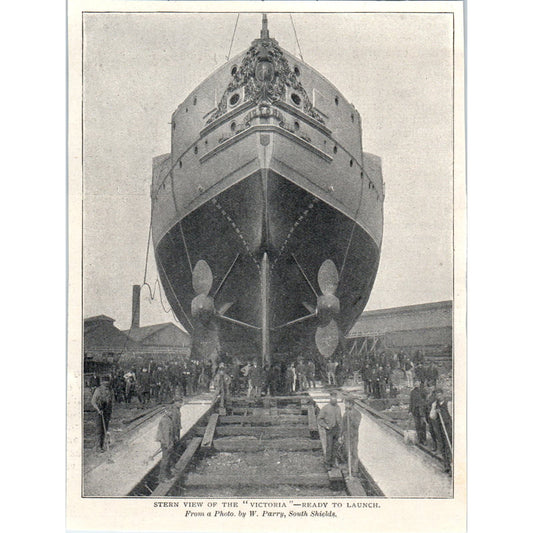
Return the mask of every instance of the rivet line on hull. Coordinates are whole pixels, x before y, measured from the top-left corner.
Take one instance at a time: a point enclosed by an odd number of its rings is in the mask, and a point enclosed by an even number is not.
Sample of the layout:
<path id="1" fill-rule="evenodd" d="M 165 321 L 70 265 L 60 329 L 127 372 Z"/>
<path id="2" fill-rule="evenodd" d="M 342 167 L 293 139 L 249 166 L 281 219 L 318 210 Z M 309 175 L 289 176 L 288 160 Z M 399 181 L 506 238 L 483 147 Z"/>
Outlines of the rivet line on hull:
<path id="1" fill-rule="evenodd" d="M 247 252 L 254 262 L 259 271 L 261 269 L 260 264 L 254 256 L 243 234 L 240 229 L 233 220 L 229 214 L 225 210 L 221 205 L 216 198 L 212 198 L 211 202 L 225 218 L 231 226 L 241 241 Z"/>
<path id="2" fill-rule="evenodd" d="M 315 207 L 318 202 L 318 198 L 313 198 L 313 200 L 309 203 L 307 207 L 299 217 L 295 221 L 289 231 L 280 249 L 279 253 L 273 262 L 271 268 L 271 272 L 272 272 L 277 262 L 282 255 L 286 248 L 288 243 L 297 227 L 307 216 L 311 210 Z"/>

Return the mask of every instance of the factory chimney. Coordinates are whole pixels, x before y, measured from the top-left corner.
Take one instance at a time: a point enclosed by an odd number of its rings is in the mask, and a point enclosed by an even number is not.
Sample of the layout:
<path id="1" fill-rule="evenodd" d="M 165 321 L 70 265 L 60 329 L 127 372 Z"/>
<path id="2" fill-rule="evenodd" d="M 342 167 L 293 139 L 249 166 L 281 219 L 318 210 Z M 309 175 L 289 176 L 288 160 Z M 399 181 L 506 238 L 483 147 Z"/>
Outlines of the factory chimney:
<path id="1" fill-rule="evenodd" d="M 141 285 L 133 285 L 132 298 L 132 315 L 131 328 L 140 328 L 140 301 Z"/>

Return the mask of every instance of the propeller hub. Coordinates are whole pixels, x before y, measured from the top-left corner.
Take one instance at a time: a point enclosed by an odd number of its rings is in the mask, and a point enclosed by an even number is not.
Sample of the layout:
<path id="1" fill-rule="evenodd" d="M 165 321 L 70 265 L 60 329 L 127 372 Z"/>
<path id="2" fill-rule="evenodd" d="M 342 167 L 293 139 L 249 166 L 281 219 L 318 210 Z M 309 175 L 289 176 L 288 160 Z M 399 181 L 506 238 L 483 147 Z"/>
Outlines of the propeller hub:
<path id="1" fill-rule="evenodd" d="M 191 307 L 191 313 L 193 317 L 199 320 L 206 325 L 211 321 L 215 314 L 215 309 L 214 302 L 213 298 L 204 294 L 200 294 L 192 300 Z"/>
<path id="2" fill-rule="evenodd" d="M 340 304 L 339 300 L 335 295 L 331 294 L 325 294 L 318 297 L 317 304 L 317 314 L 320 325 L 325 325 L 329 323 L 331 319 L 336 317 L 340 311 Z"/>

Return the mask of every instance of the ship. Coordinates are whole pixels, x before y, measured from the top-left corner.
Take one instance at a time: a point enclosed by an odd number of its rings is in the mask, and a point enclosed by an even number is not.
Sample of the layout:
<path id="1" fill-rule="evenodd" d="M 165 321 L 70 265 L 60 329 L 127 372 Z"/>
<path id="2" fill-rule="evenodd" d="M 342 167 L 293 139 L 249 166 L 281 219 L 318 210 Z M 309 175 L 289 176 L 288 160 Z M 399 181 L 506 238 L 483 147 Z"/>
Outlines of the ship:
<path id="1" fill-rule="evenodd" d="M 153 158 L 151 197 L 151 231 L 157 268 L 165 295 L 178 321 L 192 335 L 192 357 L 199 359 L 227 357 L 256 358 L 264 364 L 301 357 L 337 359 L 345 348 L 345 337 L 368 301 L 378 269 L 382 239 L 384 190 L 380 157 L 363 151 L 361 118 L 356 108 L 319 72 L 284 49 L 270 35 L 267 17 L 264 13 L 259 37 L 244 51 L 225 63 L 193 90 L 171 115 L 171 152 Z"/>

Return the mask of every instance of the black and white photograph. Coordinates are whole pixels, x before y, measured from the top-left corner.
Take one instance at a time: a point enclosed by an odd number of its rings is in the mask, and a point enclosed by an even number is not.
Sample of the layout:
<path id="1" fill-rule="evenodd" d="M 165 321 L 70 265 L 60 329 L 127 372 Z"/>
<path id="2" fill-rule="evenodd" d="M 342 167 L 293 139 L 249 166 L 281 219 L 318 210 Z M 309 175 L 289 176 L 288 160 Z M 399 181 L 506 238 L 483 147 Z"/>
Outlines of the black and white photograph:
<path id="1" fill-rule="evenodd" d="M 81 3 L 70 19 L 70 51 L 79 77 L 69 85 L 70 103 L 80 110 L 72 144 L 70 223 L 72 282 L 69 323 L 80 338 L 69 343 L 68 432 L 68 483 L 79 508 L 140 502 L 180 509 L 181 529 L 211 531 L 225 530 L 220 520 L 241 518 L 258 530 L 334 528 L 336 519 L 349 523 L 350 503 L 370 521 L 393 499 L 398 506 L 454 503 L 457 523 L 464 519 L 465 477 L 465 211 L 462 2 L 346 2 L 329 12 L 327 3 L 232 2 L 115 2 Z M 87 524 L 96 529 L 113 529 L 122 518 L 108 510 Z M 422 530 L 431 512 L 428 506 L 411 531 Z M 156 531 L 158 523 L 141 522 L 136 527 Z"/>

